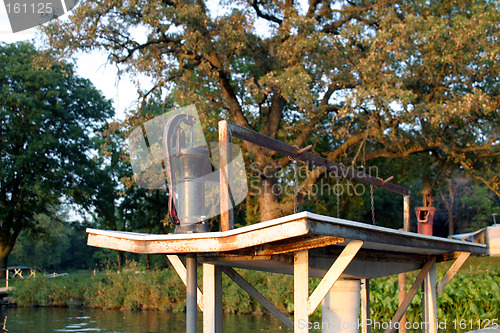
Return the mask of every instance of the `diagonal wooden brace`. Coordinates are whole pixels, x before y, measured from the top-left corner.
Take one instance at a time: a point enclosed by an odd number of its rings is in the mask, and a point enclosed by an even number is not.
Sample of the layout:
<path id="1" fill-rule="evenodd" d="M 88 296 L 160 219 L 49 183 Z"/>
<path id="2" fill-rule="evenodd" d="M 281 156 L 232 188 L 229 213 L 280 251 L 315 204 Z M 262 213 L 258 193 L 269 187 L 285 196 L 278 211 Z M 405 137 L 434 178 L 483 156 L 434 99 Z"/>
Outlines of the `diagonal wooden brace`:
<path id="1" fill-rule="evenodd" d="M 435 263 L 437 258 L 433 257 L 427 261 L 424 265 L 403 301 L 396 312 L 391 321 L 392 325 L 386 329 L 385 333 L 391 333 L 396 330 L 395 323 L 399 323 L 400 321 L 417 292 L 419 288 L 422 284 L 426 276 Z"/>
<path id="2" fill-rule="evenodd" d="M 312 314 L 318 306 L 350 263 L 363 245 L 363 241 L 357 240 L 351 240 L 347 245 L 325 275 L 314 291 L 309 297 L 308 304 L 308 315 Z"/>
<path id="3" fill-rule="evenodd" d="M 222 269 L 224 273 L 228 276 L 266 309 L 278 319 L 285 325 L 293 331 L 294 325 L 291 319 L 285 314 L 281 311 L 264 296 L 254 287 L 249 283 L 239 274 L 231 267 L 223 267 Z"/>
<path id="4" fill-rule="evenodd" d="M 456 274 L 458 271 L 469 257 L 471 253 L 467 252 L 462 252 L 438 284 L 436 293 L 438 297 L 439 296 L 447 285 Z"/>
<path id="5" fill-rule="evenodd" d="M 177 255 L 167 255 L 167 257 L 170 262 L 174 268 L 184 284 L 185 285 L 187 285 L 187 274 L 185 266 Z M 197 304 L 201 312 L 202 310 L 202 313 L 204 308 L 203 305 L 204 305 L 203 300 L 203 295 L 199 288 L 197 288 Z"/>

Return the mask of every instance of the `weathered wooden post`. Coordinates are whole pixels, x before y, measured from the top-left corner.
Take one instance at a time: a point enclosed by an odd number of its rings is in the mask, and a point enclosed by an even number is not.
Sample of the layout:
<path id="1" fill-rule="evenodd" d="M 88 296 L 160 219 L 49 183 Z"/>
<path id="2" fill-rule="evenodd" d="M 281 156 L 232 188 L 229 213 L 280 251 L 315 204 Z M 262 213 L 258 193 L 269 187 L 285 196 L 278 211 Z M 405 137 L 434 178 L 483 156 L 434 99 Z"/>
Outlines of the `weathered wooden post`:
<path id="1" fill-rule="evenodd" d="M 231 156 L 231 134 L 228 127 L 227 121 L 224 120 L 219 122 L 219 154 L 220 158 L 219 167 L 220 197 L 221 231 L 227 231 L 233 229 L 234 225 L 234 221 L 232 205 L 230 198 L 230 192 L 231 170 L 230 166 Z"/>
<path id="2" fill-rule="evenodd" d="M 303 250 L 295 253 L 294 258 L 294 333 L 305 333 L 309 332 L 309 317 L 308 313 L 309 293 L 309 257 L 308 250 Z"/>

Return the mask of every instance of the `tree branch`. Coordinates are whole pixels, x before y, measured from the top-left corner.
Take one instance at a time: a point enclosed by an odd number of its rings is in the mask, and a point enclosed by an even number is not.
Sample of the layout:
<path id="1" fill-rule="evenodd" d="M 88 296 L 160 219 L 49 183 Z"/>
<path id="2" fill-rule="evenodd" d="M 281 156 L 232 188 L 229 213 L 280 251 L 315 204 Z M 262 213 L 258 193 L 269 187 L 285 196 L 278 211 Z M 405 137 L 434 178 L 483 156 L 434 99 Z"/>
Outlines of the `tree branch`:
<path id="1" fill-rule="evenodd" d="M 278 18 L 274 16 L 269 14 L 265 14 L 260 10 L 258 0 L 254 0 L 252 3 L 252 7 L 255 9 L 257 16 L 269 21 L 276 23 L 280 26 L 283 22 L 283 20 Z"/>
<path id="2" fill-rule="evenodd" d="M 443 144 L 433 144 L 435 145 L 421 146 L 416 146 L 409 148 L 405 150 L 395 151 L 388 148 L 382 149 L 375 151 L 369 153 L 365 155 L 365 160 L 370 160 L 383 157 L 390 158 L 403 158 L 408 156 L 412 154 L 432 151 L 438 148 L 442 148 Z"/>
<path id="3" fill-rule="evenodd" d="M 267 117 L 266 125 L 263 129 L 264 134 L 273 138 L 275 138 L 280 125 L 280 123 L 283 117 L 283 109 L 286 105 L 286 101 L 279 93 L 275 93 L 272 98 L 271 105 Z"/>
<path id="4" fill-rule="evenodd" d="M 344 153 L 350 148 L 358 144 L 364 140 L 367 135 L 369 136 L 375 134 L 378 130 L 379 129 L 375 127 L 371 127 L 355 135 L 353 135 L 346 140 L 346 141 L 333 151 L 327 155 L 327 158 L 333 161 L 334 161 L 338 160 L 340 156 Z"/>

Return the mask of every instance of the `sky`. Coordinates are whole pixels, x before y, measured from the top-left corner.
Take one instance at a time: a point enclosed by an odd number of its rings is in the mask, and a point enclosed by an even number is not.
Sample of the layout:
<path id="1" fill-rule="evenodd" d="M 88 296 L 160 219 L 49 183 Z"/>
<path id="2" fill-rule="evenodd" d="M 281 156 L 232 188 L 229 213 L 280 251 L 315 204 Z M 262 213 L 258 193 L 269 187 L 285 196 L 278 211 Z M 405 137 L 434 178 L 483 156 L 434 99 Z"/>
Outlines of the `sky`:
<path id="1" fill-rule="evenodd" d="M 131 109 L 137 99 L 136 86 L 125 76 L 118 80 L 116 68 L 111 64 L 106 65 L 106 56 L 97 52 L 93 53 L 80 56 L 76 59 L 77 70 L 77 74 L 82 77 L 89 79 L 97 89 L 99 89 L 105 97 L 112 100 L 116 111 L 115 119 L 125 119 L 125 112 Z M 4 0 L 0 0 L 0 42 L 10 43 L 18 41 L 32 41 L 36 36 L 36 28 L 30 29 L 15 33 L 12 32 L 4 3 Z"/>

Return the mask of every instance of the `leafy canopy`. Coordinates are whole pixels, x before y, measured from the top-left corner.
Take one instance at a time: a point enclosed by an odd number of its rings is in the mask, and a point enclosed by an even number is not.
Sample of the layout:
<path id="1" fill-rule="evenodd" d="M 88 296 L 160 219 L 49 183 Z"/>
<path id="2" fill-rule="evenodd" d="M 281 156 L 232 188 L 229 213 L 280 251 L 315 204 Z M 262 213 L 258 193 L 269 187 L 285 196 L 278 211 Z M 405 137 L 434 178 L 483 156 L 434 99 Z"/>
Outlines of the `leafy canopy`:
<path id="1" fill-rule="evenodd" d="M 442 168 L 463 169 L 500 196 L 499 178 L 492 175 L 498 172 L 500 60 L 500 5 L 497 1 L 377 0 L 350 1 L 310 0 L 306 3 L 292 0 L 255 0 L 221 1 L 217 7 L 212 1 L 147 0 L 89 0 L 82 3 L 66 21 L 55 21 L 44 28 L 49 45 L 68 55 L 78 51 L 104 50 L 111 62 L 120 65 L 122 70 L 149 76 L 156 82 L 153 90 L 142 92 L 146 100 L 156 90 L 167 89 L 179 105 L 195 103 L 208 119 L 201 119 L 213 129 L 215 119 L 225 117 L 241 125 L 301 147 L 313 143 L 314 151 L 334 160 L 358 166 L 380 158 L 404 158 L 416 154 Z M 277 179 L 262 177 L 260 184 L 264 194 L 258 198 L 263 219 L 290 212 L 293 199 L 273 196 L 268 190 Z M 279 168 L 289 164 L 289 160 L 272 152 L 244 143 L 249 156 L 261 165 Z M 302 183 L 301 192 L 324 176 L 321 170 L 313 170 Z"/>
<path id="2" fill-rule="evenodd" d="M 0 217 L 2 223 L 0 229 L 0 259 L 4 260 L 12 248 L 21 230 L 26 229 L 37 232 L 35 216 L 48 212 L 49 206 L 56 206 L 62 201 L 85 204 L 96 194 L 89 185 L 97 166 L 93 159 L 97 149 L 94 140 L 113 113 L 110 102 L 104 99 L 89 81 L 75 76 L 70 65 L 57 62 L 53 56 L 40 53 L 31 45 L 26 43 L 0 44 Z"/>

